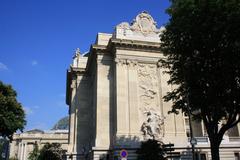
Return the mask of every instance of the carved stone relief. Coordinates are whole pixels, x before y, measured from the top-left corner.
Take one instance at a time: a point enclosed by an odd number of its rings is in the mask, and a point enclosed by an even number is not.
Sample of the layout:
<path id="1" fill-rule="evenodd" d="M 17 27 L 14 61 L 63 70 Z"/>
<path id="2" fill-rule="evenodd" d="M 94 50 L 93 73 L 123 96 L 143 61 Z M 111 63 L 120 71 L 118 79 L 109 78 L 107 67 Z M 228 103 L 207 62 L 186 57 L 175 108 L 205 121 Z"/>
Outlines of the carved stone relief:
<path id="1" fill-rule="evenodd" d="M 139 93 L 139 100 L 140 104 L 139 109 L 140 110 L 143 121 L 140 123 L 142 123 L 141 130 L 143 134 L 143 138 L 146 139 L 159 139 L 159 141 L 164 134 L 163 131 L 163 119 L 160 115 L 160 110 L 158 102 L 158 97 L 159 99 L 158 92 L 158 84 L 157 69 L 157 65 L 149 64 L 138 64 L 138 73 Z"/>
<path id="2" fill-rule="evenodd" d="M 141 127 L 141 130 L 143 134 L 143 136 L 145 140 L 150 139 L 161 140 L 161 139 L 163 136 L 163 130 L 164 118 L 161 118 L 155 111 L 151 110 L 147 111 L 143 113 L 146 115 L 146 118 Z"/>
<path id="3" fill-rule="evenodd" d="M 137 16 L 135 20 L 132 23 L 131 30 L 135 31 L 139 31 L 143 33 L 144 34 L 155 33 L 159 33 L 159 31 L 156 27 L 156 23 L 150 15 L 145 11 L 143 12 Z"/>
<path id="4" fill-rule="evenodd" d="M 120 59 L 116 58 L 115 60 L 116 64 L 122 66 L 127 65 L 131 68 L 133 68 L 137 66 L 137 61 L 126 59 Z"/>
<path id="5" fill-rule="evenodd" d="M 119 28 L 128 29 L 130 27 L 128 22 L 123 22 L 118 25 Z"/>
<path id="6" fill-rule="evenodd" d="M 137 16 L 130 25 L 126 22 L 123 22 L 116 27 L 126 30 L 129 29 L 134 32 L 138 32 L 143 34 L 144 35 L 152 34 L 156 34 L 160 33 L 160 29 L 157 29 L 157 25 L 153 18 L 151 16 L 148 12 L 145 11 L 141 13 L 137 15 Z"/>
<path id="7" fill-rule="evenodd" d="M 157 87 L 158 89 L 157 81 L 157 77 L 156 66 L 154 65 L 139 64 L 138 67 L 138 78 L 139 84 L 140 102 L 140 109 L 143 111 L 145 111 L 151 108 L 155 108 L 157 105 Z"/>
<path id="8" fill-rule="evenodd" d="M 116 64 L 122 66 L 126 64 L 127 63 L 125 59 L 120 59 L 116 58 L 115 61 Z"/>
<path id="9" fill-rule="evenodd" d="M 135 68 L 137 65 L 137 61 L 132 60 L 128 60 L 126 61 L 128 66 L 130 67 L 128 68 Z"/>

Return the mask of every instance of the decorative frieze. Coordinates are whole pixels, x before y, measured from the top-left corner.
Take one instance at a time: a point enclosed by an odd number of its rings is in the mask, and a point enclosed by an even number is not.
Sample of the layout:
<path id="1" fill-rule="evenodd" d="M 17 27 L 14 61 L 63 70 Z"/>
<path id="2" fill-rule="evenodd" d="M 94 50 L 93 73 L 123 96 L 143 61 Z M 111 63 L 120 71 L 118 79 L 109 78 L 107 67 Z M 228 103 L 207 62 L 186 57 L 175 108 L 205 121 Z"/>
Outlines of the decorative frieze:
<path id="1" fill-rule="evenodd" d="M 120 66 L 126 65 L 127 64 L 126 59 L 120 59 L 116 58 L 115 61 L 116 64 Z"/>
<path id="2" fill-rule="evenodd" d="M 122 66 L 126 65 L 132 68 L 136 67 L 137 65 L 137 61 L 135 60 L 124 59 L 120 59 L 116 58 L 115 61 L 115 62 L 118 66 Z"/>
<path id="3" fill-rule="evenodd" d="M 136 67 L 137 65 L 137 61 L 131 60 L 127 60 L 127 65 L 130 66 L 128 67 L 132 69 Z"/>

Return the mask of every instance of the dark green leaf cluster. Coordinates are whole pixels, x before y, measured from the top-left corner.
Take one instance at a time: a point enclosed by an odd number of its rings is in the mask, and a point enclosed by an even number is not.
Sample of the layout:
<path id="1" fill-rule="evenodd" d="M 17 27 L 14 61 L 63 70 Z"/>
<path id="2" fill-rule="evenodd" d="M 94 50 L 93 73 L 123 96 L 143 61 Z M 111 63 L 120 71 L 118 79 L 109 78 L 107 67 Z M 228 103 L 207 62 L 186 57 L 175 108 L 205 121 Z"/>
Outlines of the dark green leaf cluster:
<path id="1" fill-rule="evenodd" d="M 53 144 L 47 143 L 47 145 L 46 143 L 40 151 L 40 154 L 38 158 L 38 160 L 62 160 L 63 158 L 64 151 L 61 147 L 61 144 L 57 143 L 51 143 Z"/>
<path id="2" fill-rule="evenodd" d="M 0 81 L 0 134 L 1 136 L 11 138 L 14 132 L 16 132 L 18 129 L 22 131 L 26 123 L 25 118 L 25 114 L 23 109 L 21 105 L 17 100 L 16 98 L 17 94 L 15 90 L 9 85 L 2 84 L 4 83 Z"/>
<path id="3" fill-rule="evenodd" d="M 166 102 L 171 100 L 174 102 L 173 111 L 180 109 L 186 110 L 186 104 L 188 98 L 192 113 L 202 113 L 200 117 L 207 115 L 207 121 L 234 118 L 240 113 L 240 26 L 240 2 L 236 0 L 172 0 L 172 5 L 167 11 L 171 17 L 169 22 L 166 26 L 166 28 L 161 37 L 162 45 L 162 50 L 167 59 L 161 60 L 163 67 L 167 68 L 171 77 L 168 83 L 178 86 L 173 91 L 168 93 L 165 97 Z"/>
<path id="4" fill-rule="evenodd" d="M 142 141 L 141 148 L 137 150 L 138 158 L 140 160 L 165 160 L 166 158 L 165 159 L 165 154 L 166 154 L 161 143 L 162 142 L 160 142 L 156 140 L 152 140 L 150 139 L 144 142 L 143 143 Z"/>
<path id="5" fill-rule="evenodd" d="M 186 112 L 188 109 L 194 117 L 202 119 L 206 127 L 211 143 L 211 148 L 218 148 L 225 132 L 230 128 L 237 124 L 240 120 L 240 31 L 240 0 L 171 0 L 171 5 L 167 11 L 170 16 L 170 20 L 161 36 L 161 49 L 166 58 L 160 61 L 163 67 L 170 76 L 169 84 L 174 85 L 174 89 L 164 97 L 165 101 L 173 101 L 173 107 L 172 111 L 175 112 L 180 109 Z M 213 156 L 213 159 L 219 159 L 219 155 Z M 219 125 L 220 120 L 223 123 Z"/>
<path id="6" fill-rule="evenodd" d="M 63 158 L 63 154 L 66 152 L 61 148 L 61 144 L 57 143 L 51 143 L 53 144 L 47 143 L 43 146 L 43 148 L 39 150 L 39 148 L 37 144 L 34 145 L 34 147 L 33 151 L 29 153 L 29 155 L 28 159 L 31 160 L 62 160 Z"/>
<path id="7" fill-rule="evenodd" d="M 37 144 L 34 144 L 34 146 L 33 151 L 29 153 L 28 160 L 38 160 L 40 152 L 39 148 Z"/>

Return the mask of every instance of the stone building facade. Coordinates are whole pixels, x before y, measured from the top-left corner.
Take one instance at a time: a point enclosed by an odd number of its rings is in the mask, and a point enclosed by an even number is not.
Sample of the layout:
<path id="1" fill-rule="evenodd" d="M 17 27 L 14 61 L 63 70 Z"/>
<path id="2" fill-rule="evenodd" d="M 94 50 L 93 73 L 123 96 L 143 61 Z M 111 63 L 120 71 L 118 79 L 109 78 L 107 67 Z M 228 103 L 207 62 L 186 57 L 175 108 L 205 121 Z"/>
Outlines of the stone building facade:
<path id="1" fill-rule="evenodd" d="M 157 28 L 156 22 L 153 19 L 147 12 L 142 12 L 135 18 L 131 24 L 124 22 L 116 26 L 114 33 L 110 34 L 102 33 L 98 33 L 95 44 L 90 47 L 90 51 L 85 55 L 81 55 L 79 50 L 77 50 L 72 63 L 67 73 L 67 92 L 66 101 L 69 107 L 70 124 L 68 154 L 79 154 L 90 153 L 90 159 L 98 159 L 107 154 L 109 150 L 119 149 L 138 148 L 141 141 L 148 139 L 156 139 L 166 143 L 174 143 L 175 151 L 180 152 L 178 159 L 191 159 L 188 118 L 181 114 L 167 114 L 171 109 L 171 103 L 167 103 L 163 101 L 162 97 L 174 87 L 167 84 L 169 77 L 159 65 L 159 60 L 164 58 L 159 48 L 160 44 L 161 28 Z M 239 128 L 235 127 L 225 137 L 221 146 L 221 157 L 225 160 L 232 160 L 239 157 L 240 145 Z M 200 122 L 193 122 L 194 135 L 197 139 L 196 151 L 198 159 L 211 159 L 208 139 L 202 123 Z M 135 152 L 130 151 L 133 160 Z"/>
<path id="2" fill-rule="evenodd" d="M 54 130 L 46 132 L 39 130 L 32 130 L 23 133 L 15 134 L 13 135 L 13 139 L 11 143 L 10 144 L 10 158 L 14 158 L 18 160 L 28 160 L 29 154 L 32 150 L 33 151 L 35 145 L 37 144 L 40 150 L 46 143 L 57 143 L 61 144 L 61 147 L 62 149 L 67 151 L 68 147 L 68 130 Z"/>

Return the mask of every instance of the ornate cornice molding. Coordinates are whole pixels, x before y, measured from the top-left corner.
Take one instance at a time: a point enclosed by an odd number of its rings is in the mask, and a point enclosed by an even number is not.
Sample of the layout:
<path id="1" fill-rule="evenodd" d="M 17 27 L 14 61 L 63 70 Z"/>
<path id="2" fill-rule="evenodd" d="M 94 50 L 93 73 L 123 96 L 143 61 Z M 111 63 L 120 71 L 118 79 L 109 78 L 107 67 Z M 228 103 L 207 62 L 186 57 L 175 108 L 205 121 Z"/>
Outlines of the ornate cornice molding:
<path id="1" fill-rule="evenodd" d="M 139 50 L 148 51 L 152 52 L 152 51 L 161 53 L 160 48 L 160 43 L 151 42 L 143 41 L 133 40 L 121 39 L 117 39 L 113 38 L 109 41 L 108 48 L 110 49 L 115 48 L 119 48 L 125 50 Z"/>
<path id="2" fill-rule="evenodd" d="M 93 44 L 90 49 L 90 51 L 91 53 L 96 52 L 100 53 L 108 51 L 107 50 L 107 46 L 105 45 L 101 45 Z"/>
<path id="3" fill-rule="evenodd" d="M 75 73 L 82 74 L 80 73 L 85 73 L 86 69 L 85 68 L 81 68 L 75 67 L 70 66 L 70 72 Z"/>
<path id="4" fill-rule="evenodd" d="M 91 54 L 92 53 L 103 54 L 109 54 L 117 49 L 130 50 L 146 51 L 151 52 L 161 52 L 160 49 L 160 43 L 144 41 L 132 40 L 125 39 L 121 39 L 111 38 L 108 44 L 109 45 L 92 45 L 90 49 Z"/>

